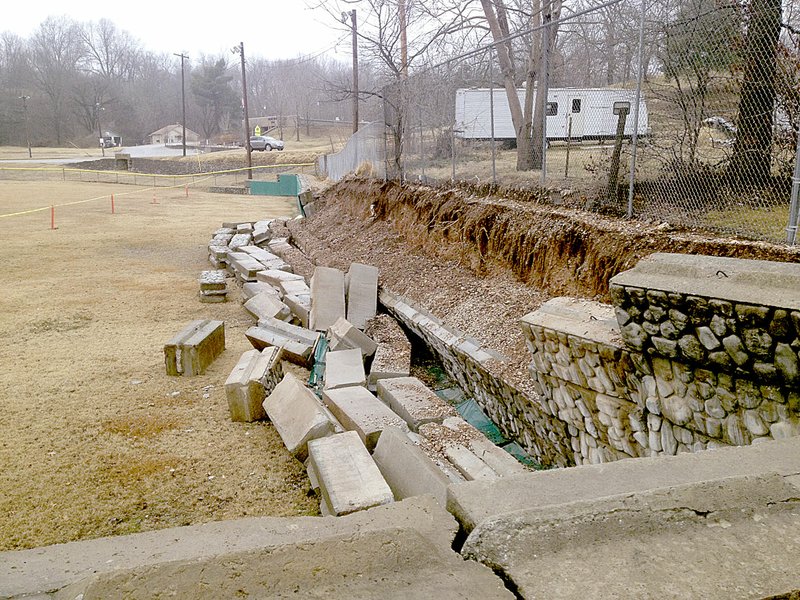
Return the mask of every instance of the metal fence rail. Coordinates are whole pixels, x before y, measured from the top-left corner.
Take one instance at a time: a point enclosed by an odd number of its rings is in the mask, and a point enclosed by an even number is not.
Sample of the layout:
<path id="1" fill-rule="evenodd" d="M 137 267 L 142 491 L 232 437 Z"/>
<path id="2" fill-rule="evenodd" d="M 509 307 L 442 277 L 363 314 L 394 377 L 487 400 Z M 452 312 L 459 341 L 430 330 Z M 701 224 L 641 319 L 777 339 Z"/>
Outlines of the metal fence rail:
<path id="1" fill-rule="evenodd" d="M 333 181 L 338 181 L 347 174 L 361 169 L 364 173 L 377 177 L 384 177 L 385 149 L 384 130 L 384 123 L 376 122 L 361 127 L 358 132 L 351 137 L 342 150 L 336 153 L 322 156 L 318 159 L 317 168 L 318 172 L 325 175 Z"/>

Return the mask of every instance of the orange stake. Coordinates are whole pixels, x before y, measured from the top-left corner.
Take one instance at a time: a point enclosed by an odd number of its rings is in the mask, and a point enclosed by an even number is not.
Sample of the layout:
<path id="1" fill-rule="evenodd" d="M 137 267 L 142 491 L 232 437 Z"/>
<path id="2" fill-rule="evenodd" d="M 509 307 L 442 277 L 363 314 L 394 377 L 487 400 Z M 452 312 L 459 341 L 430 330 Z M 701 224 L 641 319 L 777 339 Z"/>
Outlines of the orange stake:
<path id="1" fill-rule="evenodd" d="M 153 198 L 151 204 L 158 204 L 158 203 L 155 192 L 153 194 Z"/>
<path id="2" fill-rule="evenodd" d="M 189 192 L 188 185 L 189 184 L 185 185 L 185 194 L 188 199 L 189 196 Z"/>
<path id="3" fill-rule="evenodd" d="M 55 230 L 56 229 L 55 225 L 54 216 L 54 205 L 51 205 L 51 230 Z"/>
<path id="4" fill-rule="evenodd" d="M 115 214 L 114 196 L 115 195 L 111 194 L 111 214 Z"/>

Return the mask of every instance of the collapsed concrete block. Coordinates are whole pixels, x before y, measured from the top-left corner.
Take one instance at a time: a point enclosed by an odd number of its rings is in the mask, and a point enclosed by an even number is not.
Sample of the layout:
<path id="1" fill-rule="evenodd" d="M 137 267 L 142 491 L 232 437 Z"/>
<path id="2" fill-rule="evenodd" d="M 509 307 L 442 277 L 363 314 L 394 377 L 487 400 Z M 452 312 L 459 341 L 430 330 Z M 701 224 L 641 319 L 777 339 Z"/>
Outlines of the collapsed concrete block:
<path id="1" fill-rule="evenodd" d="M 245 252 L 260 262 L 270 262 L 278 260 L 283 261 L 278 256 L 267 251 L 255 245 L 241 246 L 238 251 Z"/>
<path id="2" fill-rule="evenodd" d="M 232 236 L 235 232 L 235 228 L 227 227 L 224 226 L 214 231 L 213 235 L 215 236 L 220 235 L 230 235 Z"/>
<path id="3" fill-rule="evenodd" d="M 482 435 L 481 436 L 470 440 L 466 445 L 471 452 L 493 470 L 499 477 L 504 477 L 522 474 L 529 471 L 526 467 L 510 454 L 501 448 L 492 443 L 489 439 Z M 443 424 L 447 427 L 450 419 L 446 419 Z"/>
<path id="4" fill-rule="evenodd" d="M 202 272 L 199 281 L 200 285 L 199 298 L 201 302 L 208 303 L 218 303 L 227 301 L 227 295 L 226 270 L 208 270 Z"/>
<path id="5" fill-rule="evenodd" d="M 373 453 L 373 458 L 391 489 L 396 500 L 427 494 L 434 496 L 441 506 L 446 507 L 447 487 L 451 481 L 442 471 L 407 435 L 405 431 L 392 427 L 386 427 L 381 434 Z"/>
<path id="6" fill-rule="evenodd" d="M 340 318 L 345 316 L 345 298 L 344 275 L 340 270 L 324 267 L 316 267 L 311 280 L 311 290 L 312 308 L 310 316 L 310 328 L 319 331 L 325 331 Z"/>
<path id="7" fill-rule="evenodd" d="M 460 417 L 448 417 L 441 423 L 428 423 L 421 426 L 419 430 L 426 446 L 437 448 L 467 481 L 494 479 L 526 473 L 528 470 L 511 455 L 493 444 L 480 431 Z"/>
<path id="8" fill-rule="evenodd" d="M 262 419 L 266 416 L 262 404 L 266 394 L 270 393 L 283 377 L 283 372 L 281 364 L 281 348 L 270 347 L 260 352 L 256 350 L 251 350 L 244 352 L 225 382 L 225 390 L 232 422 L 250 422 Z"/>
<path id="9" fill-rule="evenodd" d="M 209 258 L 215 259 L 219 262 L 227 262 L 228 247 L 227 245 L 217 244 L 210 244 L 208 247 L 209 254 Z"/>
<path id="10" fill-rule="evenodd" d="M 373 356 L 377 348 L 377 343 L 344 318 L 340 318 L 327 330 L 327 335 L 329 342 L 329 349 L 334 351 L 345 349 L 359 349 L 364 357 Z"/>
<path id="11" fill-rule="evenodd" d="M 299 320 L 303 327 L 307 328 L 309 325 L 309 321 L 311 306 L 311 300 L 310 295 L 306 294 L 299 295 L 287 294 L 283 297 L 284 303 L 288 306 L 295 317 Z"/>
<path id="12" fill-rule="evenodd" d="M 241 247 L 239 250 L 246 253 L 263 265 L 264 269 L 277 270 L 291 270 L 283 259 L 257 246 L 250 245 Z"/>
<path id="13" fill-rule="evenodd" d="M 269 250 L 282 258 L 285 258 L 286 253 L 292 251 L 293 247 L 288 242 L 288 238 L 273 238 L 268 244 Z"/>
<path id="14" fill-rule="evenodd" d="M 225 348 L 224 322 L 220 321 L 208 320 L 198 320 L 191 323 L 172 338 L 164 347 L 166 369 L 167 375 L 195 375 L 202 374 L 205 370 Z"/>
<path id="15" fill-rule="evenodd" d="M 248 233 L 238 233 L 233 236 L 228 245 L 233 252 L 243 246 L 246 246 L 250 244 L 252 240 L 252 236 Z"/>
<path id="16" fill-rule="evenodd" d="M 244 303 L 244 309 L 256 319 L 271 318 L 276 318 L 284 321 L 291 319 L 291 312 L 288 307 L 275 295 L 269 292 L 261 292 L 252 297 Z"/>
<path id="17" fill-rule="evenodd" d="M 238 234 L 248 233 L 252 233 L 253 229 L 253 226 L 251 222 L 247 222 L 245 223 L 241 223 L 237 225 L 236 230 Z"/>
<path id="18" fill-rule="evenodd" d="M 266 269 L 263 265 L 248 254 L 243 252 L 228 252 L 228 263 L 230 268 L 235 273 L 237 277 L 244 281 L 256 281 L 256 274 L 260 271 Z"/>
<path id="19" fill-rule="evenodd" d="M 319 335 L 315 332 L 273 318 L 259 319 L 258 326 L 249 328 L 245 334 L 253 347 L 259 350 L 269 346 L 276 346 L 283 347 L 285 352 L 284 358 L 294 363 L 305 367 L 309 367 Z"/>
<path id="20" fill-rule="evenodd" d="M 377 348 L 370 369 L 368 380 L 368 388 L 372 391 L 376 390 L 377 381 L 384 378 L 405 377 L 410 376 L 411 345 L 406 335 L 394 318 L 386 314 L 381 314 L 370 320 L 364 333 L 377 342 Z"/>
<path id="21" fill-rule="evenodd" d="M 500 476 L 484 462 L 468 449 L 460 444 L 452 444 L 444 447 L 445 456 L 468 481 L 497 479 Z"/>
<path id="22" fill-rule="evenodd" d="M 324 379 L 324 388 L 326 390 L 352 386 L 366 386 L 366 379 L 361 352 L 357 349 L 351 349 L 349 350 L 330 351 L 326 355 L 326 363 Z"/>
<path id="23" fill-rule="evenodd" d="M 332 515 L 344 515 L 372 507 L 390 503 L 394 501 L 393 493 L 356 432 L 352 431 L 325 438 L 312 440 L 308 444 L 309 458 L 314 467 L 319 482 L 322 502 Z"/>
<path id="24" fill-rule="evenodd" d="M 324 408 L 312 391 L 290 373 L 286 373 L 283 379 L 263 402 L 263 408 L 278 432 L 287 449 L 299 460 L 304 461 L 308 455 L 308 441 L 334 434 L 340 426 Z"/>
<path id="25" fill-rule="evenodd" d="M 302 275 L 296 274 L 282 270 L 272 269 L 268 269 L 257 274 L 257 280 L 265 282 L 279 288 L 282 281 L 305 281 Z"/>
<path id="26" fill-rule="evenodd" d="M 365 388 L 359 385 L 334 389 L 326 389 L 323 393 L 323 401 L 344 428 L 357 433 L 368 450 L 373 451 L 384 429 L 391 427 L 404 431 L 409 431 L 406 423 Z"/>
<path id="27" fill-rule="evenodd" d="M 445 418 L 458 415 L 454 409 L 440 398 L 416 377 L 399 377 L 401 378 L 382 379 L 377 382 L 378 397 L 407 422 L 412 431 L 418 431 L 420 426 L 427 423 L 441 423 Z"/>
<path id="28" fill-rule="evenodd" d="M 279 282 L 278 286 L 284 295 L 289 295 L 302 296 L 306 295 L 310 296 L 311 290 L 304 280 L 298 280 L 284 280 Z"/>
<path id="29" fill-rule="evenodd" d="M 378 267 L 357 263 L 352 263 L 347 274 L 347 320 L 360 330 L 365 328 L 368 321 L 376 316 L 377 308 L 378 279 L 379 273 Z"/>
<path id="30" fill-rule="evenodd" d="M 243 301 L 246 301 L 260 293 L 268 293 L 278 298 L 280 295 L 279 291 L 269 284 L 259 281 L 254 282 L 248 282 L 243 284 L 242 289 L 242 295 Z"/>

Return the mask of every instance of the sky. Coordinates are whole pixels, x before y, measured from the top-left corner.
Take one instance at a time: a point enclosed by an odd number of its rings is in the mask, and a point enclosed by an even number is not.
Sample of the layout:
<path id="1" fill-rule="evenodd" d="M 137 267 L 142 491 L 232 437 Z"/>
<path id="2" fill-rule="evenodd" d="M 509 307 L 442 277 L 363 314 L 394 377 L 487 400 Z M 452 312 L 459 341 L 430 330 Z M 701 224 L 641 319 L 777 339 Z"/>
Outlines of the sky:
<path id="1" fill-rule="evenodd" d="M 158 53 L 187 53 L 192 59 L 204 54 L 230 53 L 232 47 L 244 41 L 245 55 L 270 59 L 286 59 L 323 53 L 339 60 L 346 60 L 350 55 L 350 38 L 323 9 L 308 9 L 304 0 L 273 0 L 229 2 L 183 2 L 172 0 L 80 0 L 68 3 L 51 0 L 36 0 L 19 10 L 4 11 L 0 31 L 10 31 L 27 39 L 48 16 L 67 16 L 81 22 L 108 19 L 140 41 L 145 49 Z M 224 7 L 224 11 L 212 11 L 211 6 Z"/>

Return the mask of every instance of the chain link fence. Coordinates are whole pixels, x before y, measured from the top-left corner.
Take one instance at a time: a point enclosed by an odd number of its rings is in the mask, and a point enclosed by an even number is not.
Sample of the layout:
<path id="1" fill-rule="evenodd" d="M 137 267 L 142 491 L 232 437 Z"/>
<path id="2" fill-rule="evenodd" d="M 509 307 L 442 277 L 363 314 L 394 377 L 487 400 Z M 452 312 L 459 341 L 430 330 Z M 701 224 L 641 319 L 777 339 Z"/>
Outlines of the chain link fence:
<path id="1" fill-rule="evenodd" d="M 536 200 L 613 214 L 712 230 L 780 243 L 795 243 L 798 217 L 797 199 L 800 164 L 797 133 L 800 122 L 800 59 L 798 55 L 798 29 L 792 25 L 798 7 L 775 0 L 751 0 L 747 3 L 716 0 L 614 0 L 598 5 L 576 3 L 555 10 L 551 3 L 544 19 L 499 42 L 487 43 L 438 64 L 424 68 L 383 88 L 386 131 L 385 173 L 388 178 L 432 183 L 458 181 L 529 189 Z"/>
<path id="2" fill-rule="evenodd" d="M 320 156 L 317 161 L 317 172 L 326 176 L 336 182 L 349 173 L 361 170 L 362 174 L 383 178 L 385 174 L 385 125 L 381 122 L 374 122 L 361 127 L 347 142 L 342 150 L 336 153 Z"/>

